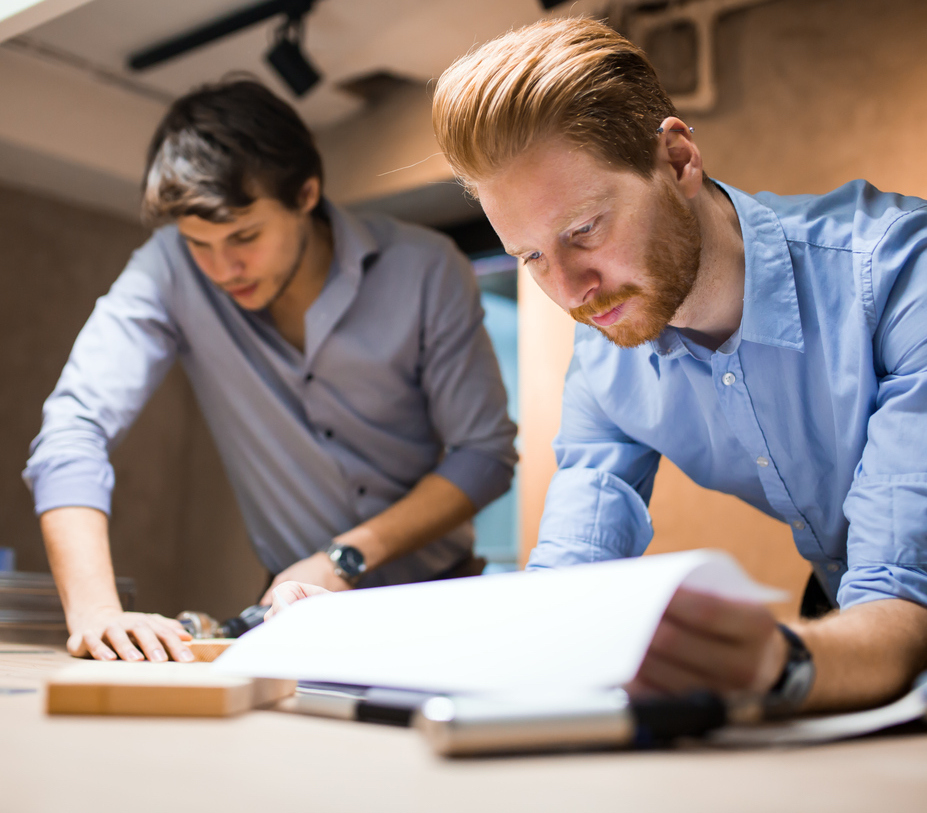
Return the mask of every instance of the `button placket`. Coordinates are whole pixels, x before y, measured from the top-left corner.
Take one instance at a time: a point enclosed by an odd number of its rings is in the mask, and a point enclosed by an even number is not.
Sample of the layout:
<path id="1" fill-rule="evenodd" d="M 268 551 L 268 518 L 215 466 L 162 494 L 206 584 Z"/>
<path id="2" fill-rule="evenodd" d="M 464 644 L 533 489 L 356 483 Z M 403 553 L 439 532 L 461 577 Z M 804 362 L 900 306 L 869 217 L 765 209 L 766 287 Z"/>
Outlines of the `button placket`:
<path id="1" fill-rule="evenodd" d="M 751 455 L 762 487 L 770 506 L 791 526 L 796 544 L 800 543 L 801 553 L 820 556 L 822 550 L 816 537 L 792 499 L 772 456 L 757 417 L 740 362 L 740 349 L 735 353 L 729 356 L 715 354 L 712 358 L 713 374 L 719 402 L 731 427 L 735 429 L 747 453 Z"/>

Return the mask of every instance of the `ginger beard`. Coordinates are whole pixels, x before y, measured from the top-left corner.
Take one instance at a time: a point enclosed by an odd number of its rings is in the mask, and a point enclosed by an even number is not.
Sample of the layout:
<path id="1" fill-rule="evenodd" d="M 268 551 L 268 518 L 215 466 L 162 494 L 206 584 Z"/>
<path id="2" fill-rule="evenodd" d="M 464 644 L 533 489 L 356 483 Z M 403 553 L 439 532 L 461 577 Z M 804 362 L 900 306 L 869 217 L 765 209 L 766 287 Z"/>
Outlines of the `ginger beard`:
<path id="1" fill-rule="evenodd" d="M 592 326 L 618 347 L 631 348 L 656 339 L 669 324 L 692 290 L 698 275 L 701 250 L 701 235 L 696 217 L 678 198 L 667 184 L 662 184 L 658 203 L 659 219 L 651 235 L 645 258 L 648 281 L 647 287 L 630 283 L 613 292 L 604 292 L 582 306 L 568 310 L 575 321 Z M 636 297 L 633 310 L 608 327 L 600 327 L 592 321 L 591 316 L 604 314 Z"/>

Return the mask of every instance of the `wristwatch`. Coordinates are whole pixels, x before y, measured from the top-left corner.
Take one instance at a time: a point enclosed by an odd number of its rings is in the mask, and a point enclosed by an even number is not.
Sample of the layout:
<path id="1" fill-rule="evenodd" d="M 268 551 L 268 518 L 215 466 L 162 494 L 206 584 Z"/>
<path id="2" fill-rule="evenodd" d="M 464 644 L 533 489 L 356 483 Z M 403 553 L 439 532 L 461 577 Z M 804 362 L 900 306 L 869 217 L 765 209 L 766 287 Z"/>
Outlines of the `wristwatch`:
<path id="1" fill-rule="evenodd" d="M 356 585 L 367 569 L 363 553 L 355 547 L 333 542 L 326 553 L 333 564 L 335 574 L 349 583 L 352 587 Z"/>
<path id="2" fill-rule="evenodd" d="M 798 710 L 813 686 L 816 674 L 816 670 L 811 653 L 797 634 L 785 625 L 779 623 L 778 628 L 785 638 L 788 645 L 788 658 L 781 674 L 776 683 L 769 691 L 764 700 L 764 713 L 769 717 L 780 717 L 789 715 Z"/>

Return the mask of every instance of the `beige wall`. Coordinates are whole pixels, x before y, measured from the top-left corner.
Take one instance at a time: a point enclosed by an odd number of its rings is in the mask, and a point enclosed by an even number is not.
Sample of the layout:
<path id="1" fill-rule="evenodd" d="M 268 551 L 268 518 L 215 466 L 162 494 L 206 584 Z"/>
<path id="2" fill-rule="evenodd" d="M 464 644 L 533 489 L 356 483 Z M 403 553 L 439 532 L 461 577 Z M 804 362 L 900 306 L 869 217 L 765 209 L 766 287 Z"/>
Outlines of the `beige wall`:
<path id="1" fill-rule="evenodd" d="M 0 355 L 0 376 L 5 384 L 0 402 L 0 545 L 16 549 L 19 571 L 44 571 L 48 568 L 29 494 L 20 478 L 31 440 L 40 426 L 42 402 L 53 387 L 78 332 L 93 307 L 94 300 L 108 289 L 133 249 L 147 237 L 143 229 L 116 218 L 0 186 L 0 270 L 7 286 L 0 300 L 0 324 L 4 350 Z M 173 370 L 112 458 L 117 473 L 112 528 L 114 562 L 117 574 L 136 578 L 138 608 L 173 615 L 183 609 L 195 608 L 227 616 L 254 601 L 265 577 L 250 551 L 238 512 L 185 377 L 178 368 Z"/>
<path id="2" fill-rule="evenodd" d="M 927 54 L 923 46 L 927 22 L 927 5 L 919 0 L 778 0 L 722 19 L 718 31 L 719 105 L 711 114 L 683 117 L 694 127 L 708 173 L 752 193 L 765 189 L 780 193 L 823 192 L 849 180 L 863 176 L 884 189 L 927 197 L 927 162 L 923 161 L 921 120 L 927 111 Z M 794 549 L 788 528 L 736 500 L 698 488 L 666 460 L 660 466 L 651 506 L 656 536 L 649 553 L 708 546 L 731 550 L 749 571 L 765 581 L 791 590 L 792 600 L 777 608 L 784 617 L 795 611 L 809 569 Z M 520 280 L 520 362 L 522 393 L 521 439 L 523 451 L 521 509 L 523 559 L 535 543 L 544 493 L 555 466 L 549 444 L 558 424 L 563 373 L 568 363 L 572 331 L 570 320 L 544 299 L 529 280 Z"/>

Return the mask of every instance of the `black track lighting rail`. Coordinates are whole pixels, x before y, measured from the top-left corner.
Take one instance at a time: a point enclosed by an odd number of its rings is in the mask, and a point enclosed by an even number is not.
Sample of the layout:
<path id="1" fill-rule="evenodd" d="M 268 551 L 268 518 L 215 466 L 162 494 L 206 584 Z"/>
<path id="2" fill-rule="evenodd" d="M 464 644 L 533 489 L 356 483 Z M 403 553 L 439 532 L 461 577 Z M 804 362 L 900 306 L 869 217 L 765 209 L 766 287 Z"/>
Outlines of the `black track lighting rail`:
<path id="1" fill-rule="evenodd" d="M 131 70 L 141 71 L 181 55 L 192 50 L 278 15 L 286 15 L 291 21 L 296 20 L 310 11 L 317 0 L 266 0 L 266 1 L 230 14 L 213 22 L 130 55 L 128 65 Z"/>

